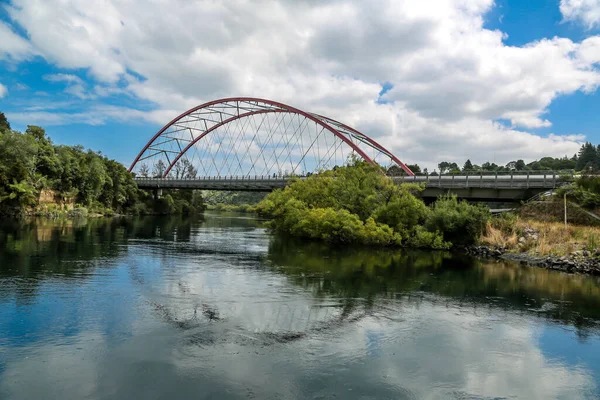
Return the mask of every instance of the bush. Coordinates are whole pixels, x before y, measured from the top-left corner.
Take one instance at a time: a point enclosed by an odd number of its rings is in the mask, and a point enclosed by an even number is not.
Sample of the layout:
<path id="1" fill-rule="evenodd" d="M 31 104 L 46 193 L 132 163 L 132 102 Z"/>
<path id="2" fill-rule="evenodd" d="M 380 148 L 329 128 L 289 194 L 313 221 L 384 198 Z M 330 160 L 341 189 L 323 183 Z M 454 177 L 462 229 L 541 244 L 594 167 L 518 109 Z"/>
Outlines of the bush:
<path id="1" fill-rule="evenodd" d="M 444 237 L 442 233 L 438 232 L 431 232 L 427 231 L 424 227 L 420 226 L 415 229 L 412 236 L 408 238 L 407 245 L 416 248 L 427 248 L 440 250 L 444 250 L 448 249 L 452 247 L 452 243 L 444 241 Z"/>
<path id="2" fill-rule="evenodd" d="M 162 215 L 166 215 L 174 213 L 176 210 L 175 203 L 171 195 L 167 194 L 158 199 L 154 201 L 153 208 L 155 213 Z"/>
<path id="3" fill-rule="evenodd" d="M 377 246 L 407 246 L 438 249 L 446 249 L 451 246 L 435 226 L 429 231 L 422 226 L 429 218 L 431 211 L 414 193 L 423 189 L 417 185 L 397 185 L 376 167 L 361 161 L 355 161 L 351 166 L 339 167 L 334 170 L 321 172 L 304 180 L 297 180 L 285 188 L 271 193 L 257 205 L 256 210 L 259 214 L 272 218 L 269 225 L 273 230 L 294 236 L 323 241 L 330 243 L 359 244 Z"/>
<path id="4" fill-rule="evenodd" d="M 444 241 L 450 242 L 454 244 L 467 245 L 475 243 L 478 239 L 485 231 L 486 225 L 491 216 L 488 209 L 480 205 L 474 205 L 470 204 L 465 201 L 458 201 L 457 197 L 453 195 L 446 195 L 438 199 L 434 204 L 431 212 L 427 218 L 425 226 L 429 232 L 442 232 Z"/>

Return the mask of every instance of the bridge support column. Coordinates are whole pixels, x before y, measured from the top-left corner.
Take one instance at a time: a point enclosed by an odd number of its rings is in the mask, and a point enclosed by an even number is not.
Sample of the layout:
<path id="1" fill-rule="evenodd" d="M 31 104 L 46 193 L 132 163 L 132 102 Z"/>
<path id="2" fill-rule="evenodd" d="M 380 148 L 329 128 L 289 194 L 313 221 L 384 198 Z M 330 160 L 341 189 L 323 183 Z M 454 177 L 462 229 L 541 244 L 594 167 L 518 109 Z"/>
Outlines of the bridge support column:
<path id="1" fill-rule="evenodd" d="M 154 192 L 153 193 L 155 200 L 157 200 L 161 198 L 163 193 L 162 194 L 162 189 L 156 189 L 152 191 Z"/>

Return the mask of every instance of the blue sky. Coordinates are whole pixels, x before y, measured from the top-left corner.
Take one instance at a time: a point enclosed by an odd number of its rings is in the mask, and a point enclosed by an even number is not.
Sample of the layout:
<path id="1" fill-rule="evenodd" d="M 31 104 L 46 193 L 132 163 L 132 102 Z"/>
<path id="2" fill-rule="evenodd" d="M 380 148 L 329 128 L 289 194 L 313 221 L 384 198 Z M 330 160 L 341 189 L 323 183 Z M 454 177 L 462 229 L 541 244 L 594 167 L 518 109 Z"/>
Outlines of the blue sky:
<path id="1" fill-rule="evenodd" d="M 84 145 L 128 165 L 151 136 L 172 117 L 196 104 L 217 98 L 240 95 L 267 97 L 338 118 L 373 136 L 406 162 L 432 166 L 442 159 L 461 162 L 469 158 L 478 163 L 494 159 L 501 163 L 517 158 L 532 160 L 545 155 L 572 155 L 583 140 L 600 143 L 600 28 L 600 0 L 545 0 L 487 0 L 391 1 L 379 0 L 379 7 L 369 6 L 369 1 L 336 1 L 320 5 L 309 2 L 240 2 L 236 4 L 198 1 L 157 2 L 150 8 L 142 0 L 115 1 L 105 5 L 76 0 L 16 0 L 2 2 L 0 13 L 0 107 L 17 130 L 24 130 L 27 124 L 43 125 L 55 143 Z"/>

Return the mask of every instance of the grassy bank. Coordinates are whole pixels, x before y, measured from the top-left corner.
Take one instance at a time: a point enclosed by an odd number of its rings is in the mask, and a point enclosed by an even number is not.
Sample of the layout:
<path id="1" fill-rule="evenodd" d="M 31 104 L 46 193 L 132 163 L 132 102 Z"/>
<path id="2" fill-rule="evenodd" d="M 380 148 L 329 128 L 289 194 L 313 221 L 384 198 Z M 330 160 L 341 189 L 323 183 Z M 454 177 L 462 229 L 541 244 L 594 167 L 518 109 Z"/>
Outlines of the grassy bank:
<path id="1" fill-rule="evenodd" d="M 592 226 L 569 225 L 565 228 L 564 223 L 533 220 L 516 216 L 507 216 L 492 220 L 488 223 L 485 231 L 480 240 L 482 244 L 497 248 L 504 248 L 507 252 L 522 253 L 538 256 L 566 256 L 577 251 L 584 251 L 595 252 L 600 244 L 600 228 Z"/>

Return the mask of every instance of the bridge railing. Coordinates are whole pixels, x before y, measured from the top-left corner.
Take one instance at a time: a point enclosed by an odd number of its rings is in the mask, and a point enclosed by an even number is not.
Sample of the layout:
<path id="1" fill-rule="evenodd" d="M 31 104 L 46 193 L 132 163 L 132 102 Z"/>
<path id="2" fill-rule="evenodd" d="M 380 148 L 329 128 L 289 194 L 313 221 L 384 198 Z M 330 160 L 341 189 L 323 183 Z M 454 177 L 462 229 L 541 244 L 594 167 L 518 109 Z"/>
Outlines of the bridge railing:
<path id="1" fill-rule="evenodd" d="M 399 176 L 391 177 L 395 182 L 420 183 L 425 183 L 427 187 L 454 188 L 550 188 L 555 188 L 573 179 L 574 175 L 566 175 L 562 173 L 542 171 L 544 172 L 510 173 L 496 173 L 492 174 L 478 173 L 467 173 L 460 175 L 449 174 L 443 175 L 431 175 Z M 210 188 L 217 184 L 225 186 L 230 182 L 243 185 L 262 182 L 270 188 L 274 185 L 283 184 L 287 181 L 294 178 L 303 179 L 307 176 L 289 175 L 255 175 L 251 176 L 247 176 L 179 177 L 158 178 L 154 177 L 136 177 L 135 181 L 140 185 L 151 186 L 175 187 L 179 185 L 185 187 L 193 187 L 195 182 L 205 182 Z"/>
<path id="2" fill-rule="evenodd" d="M 574 175 L 568 175 L 552 171 L 548 172 L 544 171 L 540 172 L 534 171 L 520 174 L 512 173 L 504 173 L 486 174 L 480 173 L 456 175 L 452 174 L 448 175 L 431 175 L 392 177 L 396 181 L 420 183 L 424 183 L 429 187 L 460 188 L 478 187 L 483 188 L 525 188 L 536 187 L 555 188 L 573 179 Z"/>

